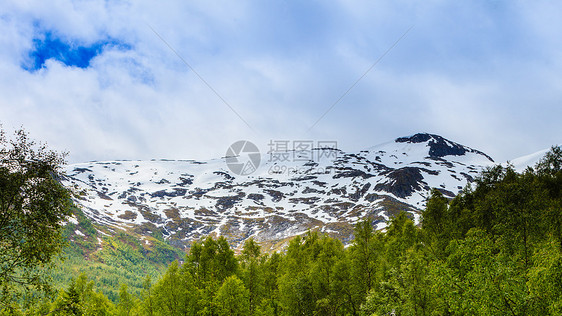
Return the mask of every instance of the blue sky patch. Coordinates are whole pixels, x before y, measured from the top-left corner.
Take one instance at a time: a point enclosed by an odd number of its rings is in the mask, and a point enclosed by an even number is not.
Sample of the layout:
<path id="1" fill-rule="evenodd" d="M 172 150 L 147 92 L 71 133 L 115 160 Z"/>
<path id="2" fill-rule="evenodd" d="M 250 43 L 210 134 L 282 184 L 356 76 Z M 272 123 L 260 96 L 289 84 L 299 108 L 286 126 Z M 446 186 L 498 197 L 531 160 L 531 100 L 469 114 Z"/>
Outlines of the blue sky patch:
<path id="1" fill-rule="evenodd" d="M 33 48 L 29 51 L 27 60 L 22 64 L 22 68 L 30 72 L 34 72 L 45 67 L 45 62 L 50 59 L 54 59 L 62 63 L 67 66 L 74 67 L 85 68 L 89 67 L 92 59 L 101 54 L 107 47 L 116 47 L 120 49 L 130 49 L 130 46 L 113 39 L 102 40 L 89 45 L 81 45 L 72 41 L 66 41 L 56 36 L 52 32 L 47 32 L 40 38 L 33 39 Z"/>

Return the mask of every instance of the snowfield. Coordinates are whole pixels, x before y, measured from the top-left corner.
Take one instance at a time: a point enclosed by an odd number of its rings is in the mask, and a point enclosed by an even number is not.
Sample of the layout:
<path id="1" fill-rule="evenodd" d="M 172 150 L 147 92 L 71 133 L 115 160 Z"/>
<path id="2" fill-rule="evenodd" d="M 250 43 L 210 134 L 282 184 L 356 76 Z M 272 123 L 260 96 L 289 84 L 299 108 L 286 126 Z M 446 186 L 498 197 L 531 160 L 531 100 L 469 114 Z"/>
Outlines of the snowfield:
<path id="1" fill-rule="evenodd" d="M 351 239 L 352 225 L 365 217 L 372 218 L 377 229 L 384 229 L 387 220 L 401 210 L 407 212 L 417 221 L 432 188 L 437 188 L 446 196 L 453 197 L 485 168 L 494 164 L 493 160 L 483 153 L 435 135 L 423 133 L 401 138 L 355 153 L 346 153 L 336 149 L 315 149 L 314 156 L 324 156 L 319 160 L 273 162 L 268 155 L 263 155 L 258 169 L 247 177 L 234 174 L 227 166 L 224 158 L 205 161 L 180 160 L 124 161 L 90 162 L 67 165 L 63 184 L 72 190 L 75 202 L 89 218 L 102 225 L 113 228 L 136 229 L 144 235 L 158 230 L 166 237 L 187 243 L 212 233 L 226 236 L 235 245 L 251 237 L 261 241 L 281 240 L 317 228 L 345 241 Z M 526 160 L 514 160 L 519 166 L 536 158 L 532 155 Z"/>

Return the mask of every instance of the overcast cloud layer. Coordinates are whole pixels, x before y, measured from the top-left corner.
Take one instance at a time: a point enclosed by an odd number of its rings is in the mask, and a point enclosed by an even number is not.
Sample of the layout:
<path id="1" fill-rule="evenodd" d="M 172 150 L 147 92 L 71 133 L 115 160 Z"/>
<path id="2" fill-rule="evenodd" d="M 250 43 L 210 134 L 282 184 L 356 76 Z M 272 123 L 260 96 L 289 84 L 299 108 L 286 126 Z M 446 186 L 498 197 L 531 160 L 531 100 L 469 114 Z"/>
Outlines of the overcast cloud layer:
<path id="1" fill-rule="evenodd" d="M 561 30 L 562 2 L 460 1 L 246 1 L 8 1 L 0 3 L 0 121 L 7 130 L 24 126 L 35 139 L 46 141 L 53 149 L 70 151 L 69 161 L 166 158 L 173 159 L 204 159 L 222 156 L 230 144 L 240 139 L 252 140 L 265 152 L 269 140 L 337 140 L 341 149 L 354 151 L 418 132 L 431 132 L 483 151 L 501 162 L 560 143 L 562 132 L 562 41 Z M 411 27 L 405 37 L 311 130 L 313 123 Z M 244 120 L 240 119 L 154 32 L 153 28 Z"/>

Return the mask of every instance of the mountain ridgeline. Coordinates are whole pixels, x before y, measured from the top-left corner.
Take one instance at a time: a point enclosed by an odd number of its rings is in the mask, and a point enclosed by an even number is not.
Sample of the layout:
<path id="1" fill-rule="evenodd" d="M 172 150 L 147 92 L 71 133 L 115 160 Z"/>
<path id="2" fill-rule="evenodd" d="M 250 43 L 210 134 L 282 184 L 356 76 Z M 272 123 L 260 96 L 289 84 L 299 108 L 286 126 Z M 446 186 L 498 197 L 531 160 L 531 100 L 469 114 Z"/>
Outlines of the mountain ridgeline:
<path id="1" fill-rule="evenodd" d="M 122 229 L 143 236 L 162 236 L 171 244 L 180 248 L 209 235 L 226 237 L 232 245 L 237 246 L 252 237 L 271 251 L 286 244 L 286 240 L 310 230 L 319 230 L 348 244 L 353 237 L 353 225 L 362 219 L 370 218 L 377 229 L 385 228 L 387 221 L 403 210 L 416 223 L 433 187 L 445 196 L 451 198 L 477 177 L 483 169 L 493 165 L 494 161 L 483 152 L 455 143 L 437 135 L 420 133 L 354 153 L 347 153 L 337 149 L 313 149 L 329 151 L 331 159 L 281 162 L 272 160 L 265 154 L 259 167 L 252 175 L 243 176 L 233 173 L 222 158 L 205 161 L 181 160 L 125 161 L 90 162 L 68 165 L 63 183 L 72 191 L 74 201 L 84 214 L 109 235 Z"/>

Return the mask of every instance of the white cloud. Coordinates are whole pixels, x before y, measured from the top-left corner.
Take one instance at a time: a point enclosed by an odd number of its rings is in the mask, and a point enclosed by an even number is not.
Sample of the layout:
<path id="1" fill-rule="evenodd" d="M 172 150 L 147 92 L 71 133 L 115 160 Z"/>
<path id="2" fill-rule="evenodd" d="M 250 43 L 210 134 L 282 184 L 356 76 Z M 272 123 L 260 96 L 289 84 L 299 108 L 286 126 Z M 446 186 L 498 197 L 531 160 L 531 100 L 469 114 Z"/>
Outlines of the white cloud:
<path id="1" fill-rule="evenodd" d="M 335 4 L 285 3 L 269 7 L 257 1 L 232 2 L 180 1 L 157 3 L 146 1 L 82 1 L 61 0 L 47 3 L 40 1 L 8 1 L 0 21 L 0 70 L 0 115 L 3 125 L 8 128 L 23 126 L 35 137 L 60 150 L 70 150 L 70 161 L 110 159 L 191 158 L 203 159 L 223 155 L 229 144 L 239 139 L 252 139 L 265 150 L 268 139 L 336 139 L 344 149 L 358 150 L 401 136 L 421 131 L 434 132 L 489 153 L 498 160 L 504 160 L 560 142 L 560 100 L 561 40 L 556 32 L 558 23 L 554 18 L 562 5 L 532 5 L 498 3 L 496 7 L 481 3 L 450 4 L 437 1 L 420 4 L 347 1 Z M 35 73 L 27 73 L 20 66 L 32 46 L 32 39 L 44 30 L 53 31 L 64 39 L 90 43 L 109 38 L 129 44 L 131 49 L 108 49 L 93 59 L 88 69 L 68 67 L 53 61 L 47 62 L 46 68 Z M 310 132 L 306 131 L 411 24 L 414 29 Z M 256 130 L 251 130 L 151 31 L 149 24 Z"/>

